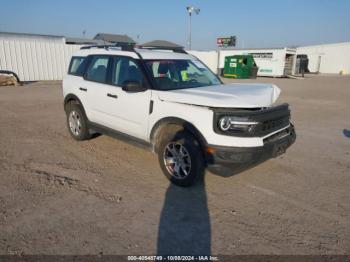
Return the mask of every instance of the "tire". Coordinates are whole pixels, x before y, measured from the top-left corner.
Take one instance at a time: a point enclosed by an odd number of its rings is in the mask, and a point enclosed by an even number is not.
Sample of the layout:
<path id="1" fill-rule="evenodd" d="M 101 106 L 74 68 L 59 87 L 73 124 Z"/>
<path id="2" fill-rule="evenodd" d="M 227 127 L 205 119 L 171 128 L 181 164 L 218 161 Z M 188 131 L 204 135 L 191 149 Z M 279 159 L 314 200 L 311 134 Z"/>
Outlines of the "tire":
<path id="1" fill-rule="evenodd" d="M 73 101 L 67 104 L 65 109 L 66 113 L 67 127 L 70 134 L 74 139 L 80 141 L 89 139 L 91 136 L 89 132 L 89 130 L 87 122 L 88 122 L 84 112 L 79 104 L 78 104 Z"/>
<path id="2" fill-rule="evenodd" d="M 166 130 L 162 133 L 157 151 L 159 163 L 164 174 L 171 182 L 179 186 L 186 187 L 193 185 L 198 180 L 203 177 L 204 171 L 204 160 L 202 151 L 199 143 L 192 134 L 182 129 L 170 132 Z"/>

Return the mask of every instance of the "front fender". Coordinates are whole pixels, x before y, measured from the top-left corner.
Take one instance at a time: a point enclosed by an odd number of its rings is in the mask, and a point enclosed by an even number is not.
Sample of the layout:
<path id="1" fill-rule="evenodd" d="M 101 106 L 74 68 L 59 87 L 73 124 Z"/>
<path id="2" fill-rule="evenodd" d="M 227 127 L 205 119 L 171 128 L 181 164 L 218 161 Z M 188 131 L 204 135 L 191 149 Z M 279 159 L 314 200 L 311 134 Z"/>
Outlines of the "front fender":
<path id="1" fill-rule="evenodd" d="M 165 125 L 173 124 L 181 126 L 186 130 L 188 131 L 197 139 L 203 149 L 207 145 L 207 141 L 206 140 L 199 130 L 191 123 L 183 119 L 176 117 L 166 117 L 157 121 L 153 127 L 152 128 L 150 134 L 150 140 L 154 148 L 156 143 L 156 138 L 158 131 L 162 129 Z"/>

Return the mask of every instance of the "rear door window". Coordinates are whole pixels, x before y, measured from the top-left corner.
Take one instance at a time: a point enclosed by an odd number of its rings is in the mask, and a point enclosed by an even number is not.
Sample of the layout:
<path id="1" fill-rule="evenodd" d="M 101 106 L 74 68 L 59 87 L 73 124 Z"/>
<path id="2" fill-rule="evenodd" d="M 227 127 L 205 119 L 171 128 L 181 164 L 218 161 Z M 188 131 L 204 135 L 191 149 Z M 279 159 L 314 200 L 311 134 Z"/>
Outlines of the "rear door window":
<path id="1" fill-rule="evenodd" d="M 91 62 L 87 70 L 85 77 L 86 80 L 103 83 L 106 83 L 107 76 L 107 72 L 109 60 L 109 56 L 93 56 L 91 60 Z"/>
<path id="2" fill-rule="evenodd" d="M 118 86 L 122 87 L 125 83 L 127 81 L 136 81 L 140 83 L 141 85 L 145 84 L 145 80 L 142 72 L 138 65 L 131 59 L 127 57 L 115 57 L 114 60 L 114 65 L 112 69 L 112 84 Z"/>

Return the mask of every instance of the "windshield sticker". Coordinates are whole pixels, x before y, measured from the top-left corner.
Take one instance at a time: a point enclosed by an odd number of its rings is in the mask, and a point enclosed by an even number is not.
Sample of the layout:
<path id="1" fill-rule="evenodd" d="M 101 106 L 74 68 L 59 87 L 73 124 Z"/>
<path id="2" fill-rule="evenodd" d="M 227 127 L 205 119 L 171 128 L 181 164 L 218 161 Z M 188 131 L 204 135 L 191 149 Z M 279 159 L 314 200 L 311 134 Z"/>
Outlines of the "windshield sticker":
<path id="1" fill-rule="evenodd" d="M 206 69 L 205 65 L 203 65 L 200 61 L 196 60 L 192 60 L 192 61 L 197 67 L 202 69 Z"/>

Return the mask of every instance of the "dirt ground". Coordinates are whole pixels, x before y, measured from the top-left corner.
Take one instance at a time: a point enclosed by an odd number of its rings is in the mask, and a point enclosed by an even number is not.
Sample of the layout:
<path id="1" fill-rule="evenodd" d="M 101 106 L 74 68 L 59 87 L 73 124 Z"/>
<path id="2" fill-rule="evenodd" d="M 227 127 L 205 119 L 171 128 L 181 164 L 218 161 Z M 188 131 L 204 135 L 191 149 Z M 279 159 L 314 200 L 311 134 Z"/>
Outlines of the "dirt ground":
<path id="1" fill-rule="evenodd" d="M 162 174 L 155 155 L 144 150 L 106 136 L 100 136 L 87 142 L 75 142 L 68 133 L 62 103 L 61 82 L 40 82 L 18 87 L 0 87 L 0 254 L 156 254 L 315 254 L 350 254 L 350 76 L 307 76 L 305 80 L 262 78 L 255 80 L 242 80 L 238 82 L 273 82 L 283 89 L 279 102 L 289 102 L 292 110 L 292 118 L 297 130 L 297 141 L 285 154 L 237 175 L 225 178 L 209 173 L 205 174 L 205 183 L 191 188 L 181 188 L 171 185 Z"/>

